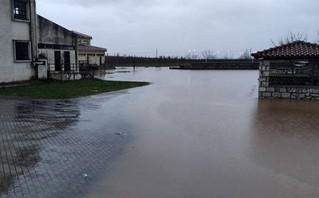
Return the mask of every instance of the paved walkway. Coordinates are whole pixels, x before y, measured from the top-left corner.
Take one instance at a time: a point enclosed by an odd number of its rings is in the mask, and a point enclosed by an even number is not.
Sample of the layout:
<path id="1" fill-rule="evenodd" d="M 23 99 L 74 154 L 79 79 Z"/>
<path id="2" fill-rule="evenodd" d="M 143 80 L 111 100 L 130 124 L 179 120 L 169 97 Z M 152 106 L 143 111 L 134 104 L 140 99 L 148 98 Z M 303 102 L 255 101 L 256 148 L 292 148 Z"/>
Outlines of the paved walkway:
<path id="1" fill-rule="evenodd" d="M 37 100 L 30 100 L 7 98 L 0 97 L 0 198 L 15 197 L 81 197 L 85 195 L 102 174 L 108 174 L 108 170 L 112 167 L 112 163 L 121 153 L 130 135 L 122 136 L 117 133 L 127 133 L 127 126 L 124 121 L 120 119 L 120 115 L 115 116 L 115 108 L 105 105 L 105 101 L 110 100 L 115 96 L 111 94 L 86 98 L 78 100 L 57 101 Z"/>

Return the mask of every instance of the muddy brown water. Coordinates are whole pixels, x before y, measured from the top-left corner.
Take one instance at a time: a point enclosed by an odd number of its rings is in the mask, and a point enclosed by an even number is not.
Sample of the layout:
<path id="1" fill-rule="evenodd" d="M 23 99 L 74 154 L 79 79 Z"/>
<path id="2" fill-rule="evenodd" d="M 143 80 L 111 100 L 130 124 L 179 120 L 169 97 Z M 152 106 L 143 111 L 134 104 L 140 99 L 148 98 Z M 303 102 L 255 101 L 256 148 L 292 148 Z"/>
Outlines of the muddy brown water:
<path id="1" fill-rule="evenodd" d="M 127 148 L 124 155 L 117 162 L 111 176 L 100 181 L 87 197 L 130 198 L 171 198 L 252 197 L 288 197 L 319 197 L 319 103 L 315 102 L 280 100 L 257 100 L 258 71 L 188 71 L 170 70 L 166 68 L 140 68 L 134 69 L 122 68 L 119 70 L 131 72 L 117 72 L 107 74 L 104 78 L 110 80 L 132 80 L 153 82 L 150 86 L 131 90 L 126 99 L 131 101 L 129 105 L 123 104 L 122 110 L 131 124 L 135 136 L 134 140 Z"/>

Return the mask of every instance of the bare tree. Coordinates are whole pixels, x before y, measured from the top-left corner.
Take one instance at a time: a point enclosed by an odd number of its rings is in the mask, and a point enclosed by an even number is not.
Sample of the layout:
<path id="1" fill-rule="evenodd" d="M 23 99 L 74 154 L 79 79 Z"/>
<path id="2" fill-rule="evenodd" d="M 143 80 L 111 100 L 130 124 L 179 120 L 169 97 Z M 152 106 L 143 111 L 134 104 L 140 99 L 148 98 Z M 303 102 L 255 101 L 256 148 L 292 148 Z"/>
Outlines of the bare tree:
<path id="1" fill-rule="evenodd" d="M 227 50 L 227 52 L 226 50 L 224 54 L 221 54 L 221 59 L 233 59 L 234 57 L 234 55 L 231 50 Z"/>
<path id="2" fill-rule="evenodd" d="M 186 54 L 185 58 L 186 56 L 186 59 L 199 59 L 199 57 L 197 53 L 196 54 L 196 50 L 192 50 L 191 52 L 191 50 Z"/>
<path id="3" fill-rule="evenodd" d="M 272 39 L 271 41 L 272 43 L 275 47 L 291 43 L 298 41 L 305 41 L 309 40 L 307 38 L 307 34 L 302 33 L 298 32 L 299 33 L 294 33 L 291 31 L 289 31 L 289 32 L 286 36 L 281 38 L 278 40 L 278 44 L 276 44 Z"/>
<path id="4" fill-rule="evenodd" d="M 239 58 L 242 59 L 244 59 L 249 60 L 247 59 L 252 59 L 251 53 L 251 49 L 249 50 L 246 48 L 245 52 L 242 54 L 241 54 Z"/>
<path id="5" fill-rule="evenodd" d="M 222 55 L 221 59 L 227 59 L 225 60 L 232 59 L 234 58 L 233 54 L 227 53 L 223 55 Z"/>
<path id="6" fill-rule="evenodd" d="M 213 51 L 209 50 L 204 50 L 206 51 L 202 51 L 201 54 L 202 58 L 207 60 L 212 59 L 217 59 L 217 57 L 218 56 L 214 55 Z"/>

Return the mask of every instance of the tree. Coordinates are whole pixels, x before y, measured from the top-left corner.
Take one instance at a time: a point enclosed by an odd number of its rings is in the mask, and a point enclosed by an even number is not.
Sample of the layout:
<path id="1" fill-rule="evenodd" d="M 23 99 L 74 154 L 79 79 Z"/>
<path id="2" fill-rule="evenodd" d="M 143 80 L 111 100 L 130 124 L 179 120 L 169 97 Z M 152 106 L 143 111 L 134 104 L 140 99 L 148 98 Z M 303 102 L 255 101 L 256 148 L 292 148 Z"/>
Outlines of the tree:
<path id="1" fill-rule="evenodd" d="M 225 53 L 227 54 L 222 55 L 221 59 L 230 60 L 228 59 L 233 59 L 233 54 Z"/>
<path id="2" fill-rule="evenodd" d="M 193 50 L 189 50 L 185 57 L 187 58 L 185 59 L 198 59 L 199 57 L 197 54 L 195 49 Z"/>
<path id="3" fill-rule="evenodd" d="M 251 53 L 251 49 L 249 50 L 246 48 L 245 52 L 242 54 L 241 54 L 239 58 L 242 59 L 248 59 L 246 60 L 251 59 L 252 59 Z"/>
<path id="4" fill-rule="evenodd" d="M 281 38 L 278 40 L 278 44 L 277 44 L 272 40 L 271 39 L 272 44 L 276 47 L 279 46 L 284 45 L 298 41 L 307 41 L 307 34 L 302 33 L 298 32 L 299 33 L 294 33 L 291 31 L 289 31 L 289 32 L 286 36 Z"/>
<path id="5" fill-rule="evenodd" d="M 201 54 L 202 58 L 207 60 L 210 59 L 217 59 L 217 57 L 218 56 L 214 55 L 213 51 L 209 50 L 204 50 L 206 51 L 202 51 Z"/>

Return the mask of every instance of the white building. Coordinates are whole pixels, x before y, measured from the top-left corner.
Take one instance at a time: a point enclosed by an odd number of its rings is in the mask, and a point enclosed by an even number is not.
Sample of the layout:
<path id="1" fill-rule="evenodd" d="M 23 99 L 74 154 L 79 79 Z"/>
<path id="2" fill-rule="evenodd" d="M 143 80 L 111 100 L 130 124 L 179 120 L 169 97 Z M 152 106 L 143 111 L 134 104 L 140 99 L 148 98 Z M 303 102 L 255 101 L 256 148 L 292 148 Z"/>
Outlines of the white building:
<path id="1" fill-rule="evenodd" d="M 76 34 L 69 30 L 39 15 L 38 14 L 37 23 L 38 45 L 38 52 L 40 60 L 45 60 L 47 67 L 48 73 L 48 77 L 52 79 L 63 80 L 73 80 L 80 79 L 81 77 L 79 72 L 79 68 L 77 62 L 77 39 Z M 41 73 L 39 69 L 39 74 Z"/>
<path id="2" fill-rule="evenodd" d="M 91 43 L 92 37 L 88 35 L 74 31 L 72 31 L 76 34 L 77 38 L 77 42 L 78 46 L 77 45 L 78 53 L 78 62 L 79 66 L 103 66 L 105 63 L 105 57 L 107 50 L 107 49 L 95 46 L 92 46 Z"/>
<path id="3" fill-rule="evenodd" d="M 36 13 L 35 0 L 1 0 L 0 3 L 0 70 L 0 83 L 29 80 L 36 77 L 36 71 L 34 63 L 36 60 L 37 55 L 36 20 Z"/>
<path id="4" fill-rule="evenodd" d="M 105 55 L 106 49 L 93 46 L 91 46 L 91 41 L 92 37 L 76 32 L 71 31 L 43 17 L 36 14 L 36 9 L 35 0 L 0 0 L 0 84 L 19 81 L 26 81 L 34 79 L 46 79 L 48 78 L 62 80 L 71 80 L 80 79 L 83 75 L 88 76 L 79 70 L 79 62 L 81 62 L 96 66 L 105 64 Z"/>

